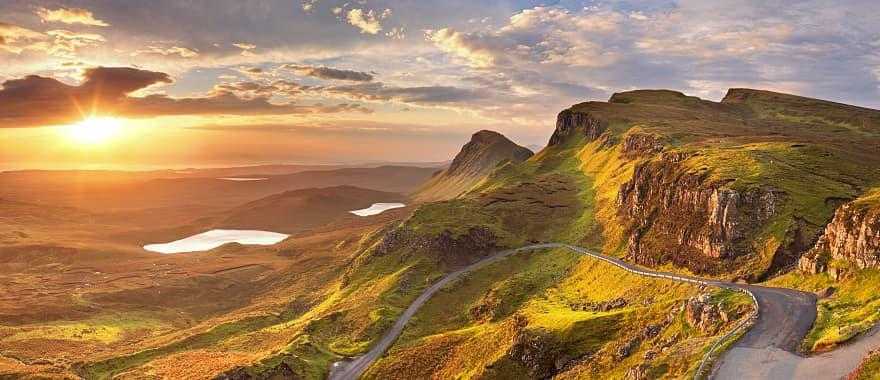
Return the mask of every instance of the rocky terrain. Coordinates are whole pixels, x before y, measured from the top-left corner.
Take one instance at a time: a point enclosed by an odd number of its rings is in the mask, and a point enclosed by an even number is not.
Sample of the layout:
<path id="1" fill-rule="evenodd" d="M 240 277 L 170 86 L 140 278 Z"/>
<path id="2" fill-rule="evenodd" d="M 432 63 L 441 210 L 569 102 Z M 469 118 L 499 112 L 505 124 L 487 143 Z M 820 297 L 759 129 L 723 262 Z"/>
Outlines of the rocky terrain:
<path id="1" fill-rule="evenodd" d="M 791 267 L 815 243 L 824 227 L 830 222 L 839 200 L 853 197 L 878 180 L 878 156 L 871 151 L 878 147 L 880 112 L 789 95 L 746 89 L 732 89 L 720 104 L 668 91 L 638 91 L 616 94 L 607 102 L 580 103 L 560 113 L 550 145 L 562 145 L 574 139 L 587 147 L 581 154 L 593 174 L 612 177 L 596 185 L 606 198 L 599 203 L 605 212 L 607 246 L 621 247 L 627 256 L 646 265 L 674 264 L 699 273 L 737 275 L 758 279 Z M 861 140 L 859 148 L 849 149 L 852 138 Z M 862 171 L 861 163 L 875 163 Z"/>
<path id="2" fill-rule="evenodd" d="M 829 269 L 829 260 L 838 260 L 854 264 L 859 268 L 880 268 L 880 201 L 880 191 L 875 190 L 872 194 L 845 204 L 838 208 L 832 220 L 825 228 L 823 233 L 813 248 L 801 258 L 799 265 L 800 269 L 806 272 L 814 274 L 824 272 Z"/>

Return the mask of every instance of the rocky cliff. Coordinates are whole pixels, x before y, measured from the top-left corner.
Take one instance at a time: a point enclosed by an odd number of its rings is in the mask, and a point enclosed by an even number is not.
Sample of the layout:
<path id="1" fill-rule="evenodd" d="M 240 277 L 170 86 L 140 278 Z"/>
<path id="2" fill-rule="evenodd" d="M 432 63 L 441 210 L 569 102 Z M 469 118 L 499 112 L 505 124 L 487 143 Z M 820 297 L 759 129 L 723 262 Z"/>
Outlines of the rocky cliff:
<path id="1" fill-rule="evenodd" d="M 506 162 L 519 163 L 528 159 L 534 154 L 530 150 L 516 144 L 497 132 L 485 130 L 473 134 L 471 140 L 465 144 L 447 169 L 436 175 L 414 195 L 415 199 L 422 202 L 452 199 L 466 192 L 500 165 Z"/>
<path id="2" fill-rule="evenodd" d="M 868 162 L 880 164 L 880 157 L 873 148 L 879 143 L 880 111 L 785 94 L 749 89 L 732 89 L 722 102 L 712 102 L 666 90 L 641 90 L 615 94 L 606 102 L 593 101 L 577 104 L 559 113 L 548 149 L 567 149 L 573 146 L 583 146 L 580 157 L 600 194 L 597 202 L 605 229 L 606 249 L 619 249 L 634 262 L 654 266 L 670 263 L 701 273 L 738 273 L 755 280 L 790 268 L 815 243 L 823 227 L 830 222 L 837 204 L 832 200 L 850 198 L 864 186 L 880 177 L 880 170 L 860 170 Z M 863 252 L 869 244 L 858 239 L 872 228 L 861 221 L 849 221 L 861 225 L 846 237 L 826 238 L 849 248 L 835 248 L 840 255 L 854 256 L 847 249 Z M 860 252 L 861 265 L 870 265 L 871 258 Z M 862 142 L 853 146 L 855 138 Z"/>
<path id="3" fill-rule="evenodd" d="M 576 112 L 569 109 L 559 113 L 557 117 L 556 127 L 549 141 L 548 146 L 556 146 L 565 142 L 578 135 L 581 135 L 589 141 L 597 140 L 607 128 L 607 122 L 588 113 Z"/>
<path id="4" fill-rule="evenodd" d="M 819 273 L 828 269 L 829 260 L 840 260 L 854 264 L 860 268 L 880 268 L 880 204 L 874 199 L 880 192 L 876 192 L 873 198 L 869 196 L 843 205 L 835 213 L 833 220 L 825 228 L 823 233 L 814 247 L 798 261 L 801 270 L 810 273 Z"/>
<path id="5" fill-rule="evenodd" d="M 774 215 L 785 194 L 771 188 L 758 187 L 744 191 L 726 188 L 725 182 L 712 180 L 706 173 L 690 173 L 680 162 L 685 159 L 684 155 L 672 153 L 661 155 L 656 159 L 636 165 L 631 179 L 619 188 L 617 202 L 618 216 L 625 223 L 628 234 L 627 254 L 638 263 L 651 266 L 661 265 L 668 262 L 700 272 L 717 272 L 720 259 L 728 259 L 751 253 L 750 238 Z"/>

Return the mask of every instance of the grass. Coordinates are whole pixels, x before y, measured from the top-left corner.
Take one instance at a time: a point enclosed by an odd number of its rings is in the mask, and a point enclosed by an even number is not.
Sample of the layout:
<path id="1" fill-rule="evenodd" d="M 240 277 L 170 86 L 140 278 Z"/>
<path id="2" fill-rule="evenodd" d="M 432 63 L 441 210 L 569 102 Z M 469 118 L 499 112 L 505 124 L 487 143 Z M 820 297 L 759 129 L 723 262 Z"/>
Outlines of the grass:
<path id="1" fill-rule="evenodd" d="M 79 342 L 88 342 L 105 345 L 111 344 L 121 341 L 128 335 L 144 332 L 150 334 L 154 334 L 172 328 L 168 324 L 156 319 L 143 316 L 114 314 L 78 321 L 61 321 L 43 325 L 35 325 L 20 327 L 8 328 L 10 334 L 2 339 L 11 342 L 18 341 L 43 339 L 52 340 L 61 340 Z"/>
<path id="2" fill-rule="evenodd" d="M 670 312 L 684 299 L 695 294 L 698 290 L 690 285 L 647 279 L 626 273 L 605 263 L 582 257 L 564 249 L 521 254 L 479 269 L 441 291 L 420 310 L 390 352 L 367 372 L 365 378 L 417 378 L 429 376 L 468 378 L 477 377 L 500 378 L 537 377 L 535 370 L 517 359 L 512 353 L 523 349 L 523 339 L 534 342 L 532 347 L 540 347 L 532 354 L 548 362 L 569 361 L 574 368 L 558 376 L 571 377 L 622 376 L 628 366 L 622 366 L 613 358 L 615 349 L 650 324 L 664 324 Z M 666 326 L 656 339 L 644 344 L 624 361 L 634 366 L 644 353 L 664 339 L 674 341 L 674 348 L 661 355 L 659 368 L 671 377 L 684 374 L 689 367 L 681 362 L 683 354 L 690 360 L 700 355 L 699 348 L 712 341 L 687 325 L 680 313 L 674 321 Z M 738 294 L 719 290 L 711 299 L 727 310 L 748 308 L 749 301 Z M 627 306 L 607 311 L 581 310 L 576 306 L 586 301 L 601 302 L 618 298 L 627 299 Z M 576 359 L 590 356 L 586 363 L 598 363 L 599 368 L 585 368 Z"/>
<path id="3" fill-rule="evenodd" d="M 808 352 L 819 352 L 829 350 L 872 328 L 880 319 L 880 269 L 860 269 L 853 267 L 848 268 L 850 275 L 837 283 L 826 273 L 813 275 L 794 272 L 773 280 L 770 285 L 795 288 L 807 291 L 817 291 L 830 287 L 835 288 L 833 296 L 820 300 L 817 305 L 818 309 L 817 320 L 802 344 L 802 349 Z M 834 266 L 846 266 L 841 262 L 833 262 Z"/>
<path id="4" fill-rule="evenodd" d="M 608 135 L 592 143 L 576 135 L 520 164 L 505 163 L 458 199 L 421 205 L 401 224 L 393 226 L 427 241 L 447 232 L 457 239 L 477 226 L 493 232 L 500 247 L 517 247 L 533 241 L 562 241 L 590 247 L 620 257 L 630 239 L 616 203 L 620 186 L 632 179 L 634 167 L 658 157 L 624 154 L 621 143 L 630 134 L 650 134 L 667 144 L 667 151 L 690 153 L 689 158 L 676 164 L 679 173 L 705 175 L 707 186 L 725 186 L 742 192 L 761 187 L 785 192 L 774 217 L 757 227 L 749 242 L 758 255 L 731 265 L 731 271 L 763 272 L 779 249 L 789 243 L 796 221 L 805 221 L 806 235 L 816 231 L 831 217 L 836 199 L 851 198 L 880 178 L 880 171 L 862 172 L 860 166 L 870 166 L 870 141 L 850 149 L 852 138 L 873 138 L 875 132 L 837 112 L 826 117 L 804 110 L 816 104 L 796 102 L 796 112 L 752 101 L 744 105 L 716 104 L 666 91 L 647 91 L 616 96 L 615 103 L 585 103 L 572 107 L 607 121 Z M 716 336 L 702 332 L 686 323 L 680 304 L 700 291 L 692 286 L 638 277 L 566 251 L 522 253 L 466 275 L 436 295 L 418 313 L 390 352 L 367 373 L 367 378 L 510 378 L 543 377 L 553 373 L 559 378 L 623 378 L 628 369 L 646 363 L 650 378 L 679 378 L 691 375 Z M 265 356 L 244 371 L 254 375 L 269 374 L 283 362 L 303 378 L 323 378 L 332 361 L 365 352 L 418 294 L 444 274 L 476 256 L 457 261 L 416 246 L 401 246 L 389 252 L 374 250 L 388 228 L 362 237 L 343 275 L 322 287 L 313 307 L 301 315 L 250 317 L 218 326 L 175 343 L 84 366 L 83 373 L 103 378 L 205 348 L 246 352 L 249 343 L 260 344 L 259 355 Z M 835 296 L 820 303 L 819 319 L 806 344 L 814 350 L 837 344 L 877 320 L 877 273 L 865 271 L 837 285 L 826 276 L 788 275 L 773 281 L 816 290 L 835 284 L 839 289 Z M 733 292 L 711 290 L 711 301 L 734 316 L 744 317 L 751 306 L 747 296 Z M 618 356 L 618 349 L 640 336 L 650 324 L 662 326 L 657 336 L 641 338 L 630 355 Z M 603 311 L 585 306 L 625 299 L 625 306 Z M 100 331 L 88 339 L 117 339 L 113 331 Z M 880 190 L 863 200 L 870 205 L 880 204 Z M 272 338 L 272 344 L 261 344 L 262 337 Z"/>
<path id="5" fill-rule="evenodd" d="M 863 360 L 860 365 L 854 373 L 850 375 L 849 380 L 876 380 L 880 379 L 880 351 L 871 351 Z"/>
<path id="6" fill-rule="evenodd" d="M 213 346 L 222 341 L 236 336 L 288 321 L 296 317 L 296 313 L 291 311 L 276 315 L 269 315 L 253 316 L 218 325 L 202 333 L 195 334 L 167 345 L 137 352 L 132 354 L 110 358 L 105 360 L 92 363 L 85 363 L 78 365 L 77 372 L 84 377 L 91 379 L 107 379 L 133 368 L 147 363 L 155 359 L 175 353 L 194 350 Z"/>

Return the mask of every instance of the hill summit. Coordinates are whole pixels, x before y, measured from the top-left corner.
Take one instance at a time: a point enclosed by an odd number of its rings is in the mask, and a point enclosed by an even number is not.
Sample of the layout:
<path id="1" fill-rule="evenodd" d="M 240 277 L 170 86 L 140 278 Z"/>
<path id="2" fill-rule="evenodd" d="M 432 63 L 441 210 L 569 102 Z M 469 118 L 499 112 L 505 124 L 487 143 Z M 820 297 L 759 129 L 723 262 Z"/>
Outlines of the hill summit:
<path id="1" fill-rule="evenodd" d="M 447 169 L 437 174 L 415 194 L 415 198 L 420 201 L 433 201 L 454 198 L 465 192 L 500 165 L 507 162 L 519 163 L 528 159 L 534 154 L 531 150 L 518 145 L 499 133 L 487 130 L 483 130 L 473 134 L 470 141 L 466 143 Z"/>

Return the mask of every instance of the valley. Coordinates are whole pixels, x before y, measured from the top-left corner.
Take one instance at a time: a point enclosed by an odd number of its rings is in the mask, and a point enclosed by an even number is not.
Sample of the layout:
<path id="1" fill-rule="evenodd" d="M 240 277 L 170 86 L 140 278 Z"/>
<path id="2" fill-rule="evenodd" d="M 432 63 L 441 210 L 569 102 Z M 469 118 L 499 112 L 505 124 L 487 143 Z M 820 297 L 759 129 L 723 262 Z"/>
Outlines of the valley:
<path id="1" fill-rule="evenodd" d="M 796 378 L 821 368 L 831 377 L 870 373 L 875 339 L 879 227 L 877 191 L 880 186 L 880 111 L 760 90 L 731 89 L 720 103 L 665 90 L 639 90 L 614 94 L 608 101 L 582 102 L 560 112 L 546 147 L 535 153 L 492 131 L 477 131 L 447 167 L 385 166 L 357 168 L 211 169 L 201 174 L 64 172 L 0 172 L 0 274 L 0 376 L 21 378 L 151 379 L 155 378 L 274 379 L 552 378 L 557 379 Z"/>

